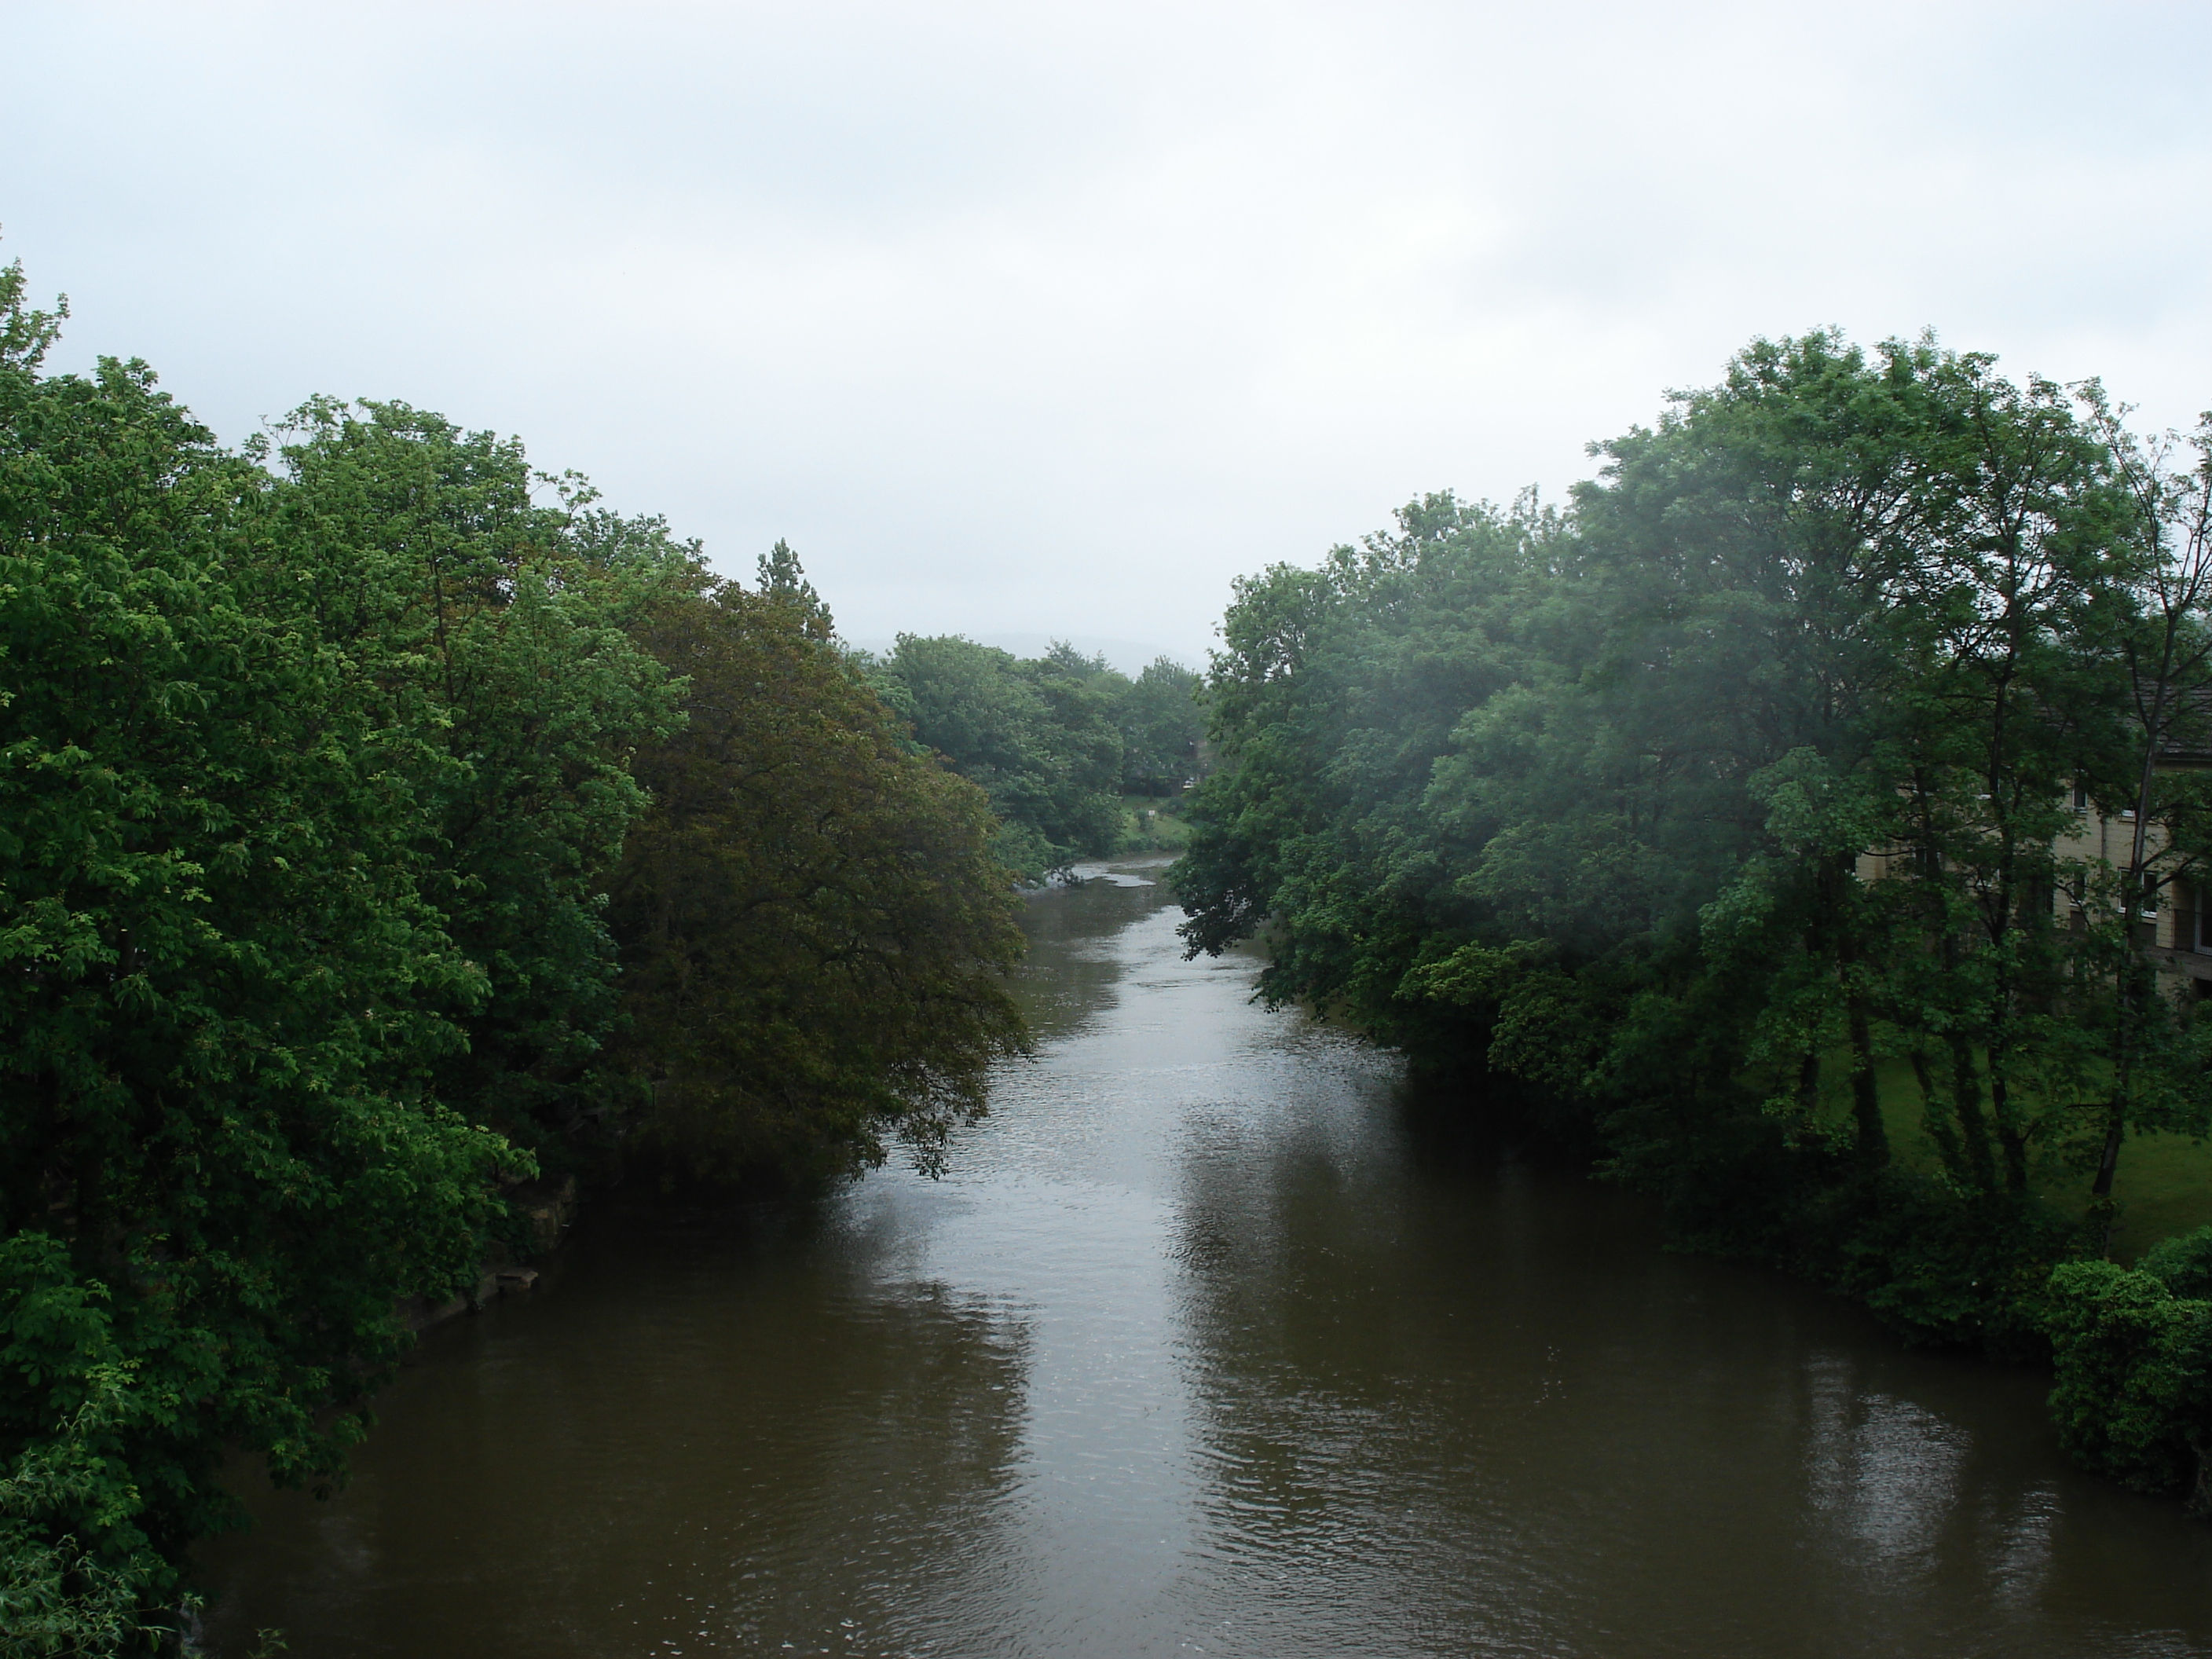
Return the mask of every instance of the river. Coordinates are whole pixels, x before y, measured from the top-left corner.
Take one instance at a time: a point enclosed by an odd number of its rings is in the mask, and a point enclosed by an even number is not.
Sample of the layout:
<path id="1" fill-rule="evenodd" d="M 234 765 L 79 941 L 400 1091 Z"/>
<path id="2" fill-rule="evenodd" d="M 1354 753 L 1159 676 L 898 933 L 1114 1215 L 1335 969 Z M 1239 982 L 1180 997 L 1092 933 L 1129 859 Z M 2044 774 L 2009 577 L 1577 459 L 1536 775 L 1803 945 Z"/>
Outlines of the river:
<path id="1" fill-rule="evenodd" d="M 2212 1529 L 2073 1470 L 2052 1443 L 2038 1375 L 1899 1348 L 1856 1310 L 1761 1270 L 1662 1253 L 1651 1211 L 1631 1194 L 1434 1142 L 1406 1105 L 1395 1063 L 1326 1025 L 1250 1004 L 1251 961 L 1182 961 L 1167 896 L 1139 865 L 1034 899 L 1024 987 L 1041 1051 L 1001 1079 L 988 1117 L 958 1135 L 943 1181 L 887 1166 L 823 1206 L 705 1213 L 629 1197 L 587 1217 L 533 1292 L 427 1334 L 336 1499 L 259 1492 L 255 1530 L 205 1550 L 211 1651 L 243 1659 L 260 1628 L 281 1629 L 292 1659 L 786 1654 L 1125 1659 L 1128 1656 L 2057 1656 L 2212 1655 Z"/>

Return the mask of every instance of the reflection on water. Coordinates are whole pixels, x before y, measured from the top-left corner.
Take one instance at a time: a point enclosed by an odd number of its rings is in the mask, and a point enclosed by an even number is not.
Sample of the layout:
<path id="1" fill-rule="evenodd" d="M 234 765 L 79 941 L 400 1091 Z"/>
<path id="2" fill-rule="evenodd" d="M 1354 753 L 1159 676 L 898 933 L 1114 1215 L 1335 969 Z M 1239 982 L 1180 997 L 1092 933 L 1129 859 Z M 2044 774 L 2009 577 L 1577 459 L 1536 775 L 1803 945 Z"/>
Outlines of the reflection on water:
<path id="1" fill-rule="evenodd" d="M 1027 1331 L 1018 1314 L 898 1270 L 898 1243 L 860 1228 L 781 1239 L 639 1219 L 566 1265 L 553 1297 L 440 1333 L 386 1403 L 383 1422 L 349 1491 L 327 1505 L 296 1498 L 265 1504 L 256 1534 L 221 1552 L 223 1631 L 282 1626 L 299 1654 L 521 1654 L 744 1650 L 748 1641 L 879 1624 L 988 1564 L 1003 1548 L 994 1534 L 1018 1442 Z"/>
<path id="2" fill-rule="evenodd" d="M 242 1652 L 254 1627 L 283 1626 L 299 1655 L 2159 1655 L 2212 1653 L 2212 1532 L 2071 1471 L 2051 1445 L 2036 1376 L 1898 1350 L 1852 1311 L 1762 1273 L 1659 1253 L 1647 1211 L 1630 1196 L 1491 1158 L 1414 1156 L 1393 1064 L 1334 1031 L 1249 1005 L 1250 963 L 1181 961 L 1163 890 L 1130 870 L 1036 900 L 1024 988 L 1042 1055 L 1008 1072 L 939 1184 L 890 1169 L 816 1213 L 704 1217 L 604 1212 L 565 1252 L 541 1297 L 434 1333 L 388 1401 L 353 1488 L 331 1504 L 266 1497 L 258 1532 L 208 1552 L 219 1651 Z"/>

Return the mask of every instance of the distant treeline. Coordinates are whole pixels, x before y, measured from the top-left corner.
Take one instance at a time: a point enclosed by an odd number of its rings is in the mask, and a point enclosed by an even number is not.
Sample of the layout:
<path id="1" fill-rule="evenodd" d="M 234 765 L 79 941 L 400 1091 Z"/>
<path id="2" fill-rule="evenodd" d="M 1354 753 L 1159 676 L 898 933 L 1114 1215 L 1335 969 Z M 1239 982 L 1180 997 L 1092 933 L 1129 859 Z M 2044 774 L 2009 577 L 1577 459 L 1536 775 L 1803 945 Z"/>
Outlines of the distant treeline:
<path id="1" fill-rule="evenodd" d="M 659 521 L 606 513 L 580 479 L 534 473 L 519 447 L 396 404 L 309 403 L 269 441 L 223 448 L 133 361 L 76 377 L 41 372 L 58 319 L 28 308 L 15 269 L 0 274 L 0 1646 L 21 1654 L 140 1651 L 178 1593 L 184 1547 L 234 1518 L 214 1473 L 225 1444 L 259 1454 L 283 1483 L 335 1481 L 405 1340 L 395 1304 L 471 1287 L 489 1250 L 522 1239 L 507 1194 L 532 1176 L 627 1163 L 665 1179 L 817 1181 L 878 1161 L 893 1139 L 929 1164 L 951 1126 L 980 1109 L 987 1069 L 1027 1042 L 1004 975 L 1022 948 L 990 798 L 923 749 L 844 651 L 785 551 L 764 562 L 758 592 L 721 581 Z M 1048 707 L 1088 709 L 1089 690 L 1045 689 Z"/>
<path id="2" fill-rule="evenodd" d="M 1170 798 L 1196 777 L 1204 721 L 1194 696 L 1200 676 L 1163 656 L 1133 679 L 1062 643 L 1041 658 L 1027 659 L 958 637 L 902 635 L 885 658 L 860 657 L 864 672 L 886 702 L 910 721 L 917 742 L 941 754 L 958 773 L 983 787 L 1004 826 L 997 847 L 1003 861 L 1032 878 L 1082 859 L 1111 855 L 1141 832 L 1129 823 L 1124 797 Z"/>
<path id="3" fill-rule="evenodd" d="M 2105 1261 L 2113 1177 L 2130 1136 L 2212 1126 L 2203 1007 L 2157 975 L 2141 921 L 2212 855 L 2212 774 L 2164 763 L 2212 754 L 2212 562 L 2206 441 L 2139 440 L 2098 388 L 2007 380 L 1987 358 L 1898 342 L 1869 352 L 1823 333 L 1750 347 L 1714 388 L 1677 398 L 1659 423 L 1595 447 L 1601 471 L 1559 508 L 1422 499 L 1362 545 L 1242 581 L 1208 689 L 1220 764 L 1192 806 L 1196 841 L 1178 873 L 1194 951 L 1264 938 L 1267 995 L 1335 1007 L 1465 1086 L 1471 1110 L 1590 1155 L 1604 1171 L 1660 1195 L 1679 1242 L 1786 1263 L 1860 1299 L 1909 1337 L 2058 1357 L 2060 1429 L 2077 1455 L 2140 1486 L 2187 1486 L 2212 1437 L 2212 1248 L 2185 1239 L 2130 1271 Z M 2069 839 L 2097 814 L 2125 826 L 2111 859 Z"/>

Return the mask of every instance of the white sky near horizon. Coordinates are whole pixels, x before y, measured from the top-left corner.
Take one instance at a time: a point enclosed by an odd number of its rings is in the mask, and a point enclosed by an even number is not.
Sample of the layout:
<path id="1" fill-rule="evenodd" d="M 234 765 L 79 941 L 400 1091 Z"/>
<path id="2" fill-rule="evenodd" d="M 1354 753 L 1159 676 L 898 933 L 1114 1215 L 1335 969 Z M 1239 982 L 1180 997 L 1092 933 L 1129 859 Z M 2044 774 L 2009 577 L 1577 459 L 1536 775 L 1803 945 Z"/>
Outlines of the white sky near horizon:
<path id="1" fill-rule="evenodd" d="M 66 290 L 74 313 L 54 368 L 132 355 L 230 441 L 317 392 L 398 398 L 525 439 L 538 465 L 586 472 L 618 509 L 661 513 L 738 576 L 778 535 L 790 539 L 852 639 L 917 631 L 1127 641 L 1200 662 L 1235 575 L 1356 538 L 1423 490 L 1504 500 L 1531 483 L 1553 495 L 1589 468 L 1583 445 L 1656 416 L 1666 388 L 1708 383 L 1747 338 L 1837 324 L 1864 341 L 1933 327 L 1946 343 L 2064 380 L 2098 374 L 2151 426 L 2188 425 L 2212 402 L 2212 143 L 2203 92 L 2212 13 L 2204 4 L 1638 5 L 30 5 L 0 0 L 0 259 L 21 258 L 35 296 Z"/>

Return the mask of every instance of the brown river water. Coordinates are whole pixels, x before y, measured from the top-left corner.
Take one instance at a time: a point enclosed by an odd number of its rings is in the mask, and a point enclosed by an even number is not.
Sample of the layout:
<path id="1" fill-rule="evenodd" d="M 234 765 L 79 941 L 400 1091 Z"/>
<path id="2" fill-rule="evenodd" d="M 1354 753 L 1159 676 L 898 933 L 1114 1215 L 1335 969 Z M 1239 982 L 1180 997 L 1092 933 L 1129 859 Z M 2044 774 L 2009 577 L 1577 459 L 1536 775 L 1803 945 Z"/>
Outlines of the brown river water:
<path id="1" fill-rule="evenodd" d="M 939 1182 L 886 1167 L 825 1206 L 711 1214 L 625 1198 L 587 1216 L 532 1294 L 428 1333 L 337 1498 L 258 1493 L 255 1530 L 205 1551 L 210 1651 L 244 1656 L 262 1627 L 283 1631 L 289 1659 L 710 1656 L 2131 1656 L 2212 1654 L 2212 1528 L 2074 1471 L 2052 1443 L 2036 1374 L 1900 1348 L 1856 1310 L 1762 1270 L 1662 1253 L 1649 1206 L 1617 1189 L 1436 1144 L 1406 1103 L 1395 1063 L 1332 1029 L 1249 1003 L 1250 960 L 1182 962 L 1157 870 L 1125 867 L 1032 901 L 1026 986 L 1040 1056 L 1009 1071 Z"/>

